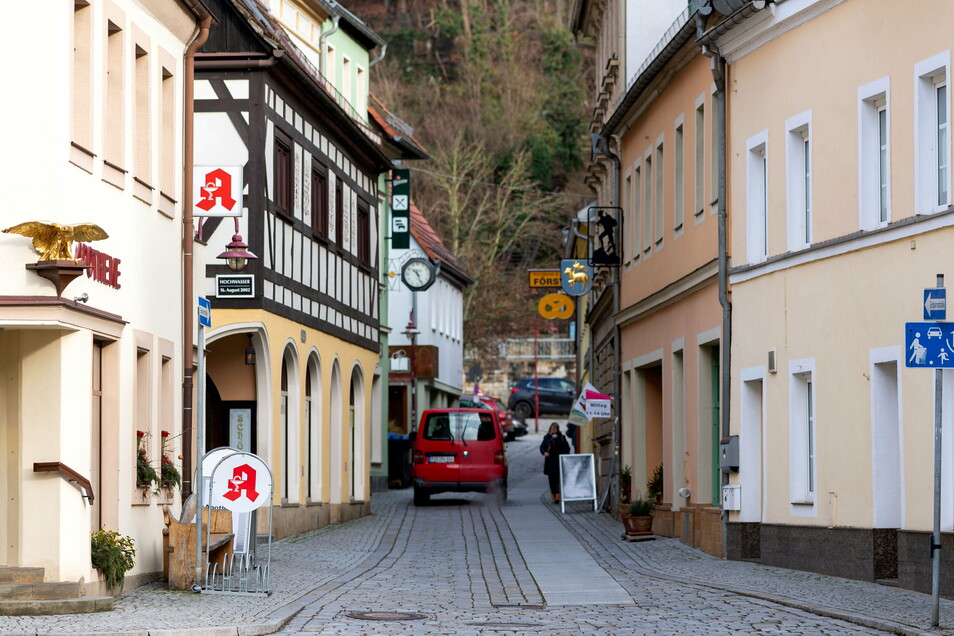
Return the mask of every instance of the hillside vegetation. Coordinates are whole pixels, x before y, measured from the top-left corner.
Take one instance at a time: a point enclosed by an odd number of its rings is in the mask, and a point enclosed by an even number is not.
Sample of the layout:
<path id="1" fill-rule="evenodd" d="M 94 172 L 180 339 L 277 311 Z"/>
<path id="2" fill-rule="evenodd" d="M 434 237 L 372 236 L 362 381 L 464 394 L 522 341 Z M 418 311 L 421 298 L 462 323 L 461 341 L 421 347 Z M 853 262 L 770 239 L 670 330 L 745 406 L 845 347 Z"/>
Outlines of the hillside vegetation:
<path id="1" fill-rule="evenodd" d="M 385 60 L 373 68 L 372 90 L 391 110 L 415 128 L 415 136 L 432 157 L 427 161 L 406 163 L 412 170 L 412 196 L 442 239 L 465 263 L 476 282 L 465 295 L 465 342 L 470 352 L 493 356 L 497 339 L 530 334 L 541 290 L 528 289 L 527 268 L 557 268 L 562 253 L 561 230 L 586 200 L 580 173 L 588 148 L 586 141 L 587 98 L 591 75 L 584 61 L 589 51 L 577 45 L 567 27 L 567 0 L 351 0 L 347 5 L 390 43 Z"/>

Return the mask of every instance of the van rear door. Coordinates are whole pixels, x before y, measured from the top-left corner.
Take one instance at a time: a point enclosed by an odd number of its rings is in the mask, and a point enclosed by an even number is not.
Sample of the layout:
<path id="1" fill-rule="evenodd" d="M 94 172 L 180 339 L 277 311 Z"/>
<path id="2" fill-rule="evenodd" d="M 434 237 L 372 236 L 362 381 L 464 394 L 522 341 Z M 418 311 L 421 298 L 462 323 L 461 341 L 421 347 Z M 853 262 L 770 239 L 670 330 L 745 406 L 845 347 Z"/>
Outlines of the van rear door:
<path id="1" fill-rule="evenodd" d="M 461 428 L 461 441 L 458 449 L 462 454 L 461 464 L 460 481 L 468 484 L 492 483 L 501 476 L 502 466 L 494 461 L 496 452 L 502 452 L 503 444 L 500 428 L 493 411 L 472 411 L 459 413 Z"/>
<path id="2" fill-rule="evenodd" d="M 460 480 L 460 465 L 458 425 L 453 414 L 445 412 L 426 413 L 420 428 L 420 434 L 415 445 L 416 449 L 422 452 L 424 456 L 424 466 L 421 466 L 418 476 L 429 482 L 456 483 Z"/>

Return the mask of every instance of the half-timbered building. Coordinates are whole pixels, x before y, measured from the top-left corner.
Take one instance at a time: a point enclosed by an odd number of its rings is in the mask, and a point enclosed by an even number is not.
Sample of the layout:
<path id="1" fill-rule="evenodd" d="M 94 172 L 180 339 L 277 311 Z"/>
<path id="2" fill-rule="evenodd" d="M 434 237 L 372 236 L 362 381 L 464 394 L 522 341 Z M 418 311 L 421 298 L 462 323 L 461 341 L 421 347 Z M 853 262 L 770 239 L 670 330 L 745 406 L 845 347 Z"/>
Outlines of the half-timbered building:
<path id="1" fill-rule="evenodd" d="M 273 531 L 278 538 L 369 513 L 369 429 L 374 411 L 372 396 L 380 394 L 379 175 L 392 166 L 367 118 L 367 75 L 373 49 L 382 43 L 358 20 L 337 5 L 314 1 L 271 3 L 271 13 L 255 0 L 215 0 L 209 3 L 220 22 L 196 61 L 196 166 L 237 168 L 243 183 L 242 216 L 234 219 L 208 218 L 203 225 L 200 238 L 210 244 L 206 266 L 206 294 L 212 298 L 213 325 L 208 335 L 207 412 L 206 447 L 241 446 L 263 457 L 273 471 Z M 238 233 L 257 257 L 238 278 L 213 257 Z M 228 284 L 237 279 L 248 283 L 235 295 Z"/>

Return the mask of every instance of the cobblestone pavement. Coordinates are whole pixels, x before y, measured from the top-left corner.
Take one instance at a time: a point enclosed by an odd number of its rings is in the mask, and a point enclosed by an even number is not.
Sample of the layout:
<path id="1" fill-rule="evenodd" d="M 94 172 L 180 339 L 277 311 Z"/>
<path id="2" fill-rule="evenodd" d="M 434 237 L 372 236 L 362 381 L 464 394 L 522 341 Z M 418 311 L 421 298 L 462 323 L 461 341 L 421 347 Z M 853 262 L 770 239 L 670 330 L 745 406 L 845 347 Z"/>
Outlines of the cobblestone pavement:
<path id="1" fill-rule="evenodd" d="M 537 447 L 540 436 L 532 434 L 509 444 L 510 491 L 536 489 L 540 491 L 539 524 L 562 523 L 576 540 L 553 548 L 553 559 L 573 550 L 583 550 L 626 591 L 632 602 L 616 605 L 548 605 L 522 556 L 519 544 L 527 538 L 514 535 L 503 514 L 512 510 L 492 495 L 438 495 L 425 508 L 412 506 L 410 489 L 373 495 L 371 516 L 275 542 L 272 551 L 273 594 L 267 598 L 222 596 L 166 591 L 160 583 L 142 587 L 119 596 L 114 610 L 106 613 L 39 617 L 0 617 L 0 634 L 148 634 L 237 635 L 313 633 L 328 634 L 698 634 L 954 634 L 954 602 L 942 601 L 941 630 L 929 631 L 930 596 L 879 585 L 714 558 L 667 538 L 638 544 L 620 541 L 621 524 L 606 515 L 593 513 L 591 504 L 571 503 L 565 515 L 549 502 Z M 369 620 L 348 616 L 361 612 L 419 614 L 402 620 Z"/>

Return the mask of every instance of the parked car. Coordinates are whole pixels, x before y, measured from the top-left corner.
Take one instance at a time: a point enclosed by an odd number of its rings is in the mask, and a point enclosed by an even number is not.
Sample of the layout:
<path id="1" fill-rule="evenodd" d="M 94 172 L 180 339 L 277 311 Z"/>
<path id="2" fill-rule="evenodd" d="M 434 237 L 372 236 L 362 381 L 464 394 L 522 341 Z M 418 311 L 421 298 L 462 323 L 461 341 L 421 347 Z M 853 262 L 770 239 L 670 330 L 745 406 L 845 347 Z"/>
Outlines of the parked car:
<path id="1" fill-rule="evenodd" d="M 486 409 L 449 408 L 427 410 L 422 415 L 419 428 L 412 439 L 412 479 L 415 505 L 422 505 L 428 502 L 431 495 L 443 492 L 498 492 L 505 500 L 507 495 L 508 469 L 502 432 L 495 411 Z"/>
<path id="2" fill-rule="evenodd" d="M 539 387 L 539 404 L 540 414 L 569 415 L 573 405 L 577 397 L 575 385 L 565 378 L 553 377 L 539 377 L 535 379 Z M 508 407 L 517 419 L 524 420 L 535 415 L 535 381 L 533 377 L 519 379 L 512 387 L 508 403 Z"/>
<path id="3" fill-rule="evenodd" d="M 512 441 L 517 435 L 516 428 L 512 412 L 504 406 L 500 400 L 491 396 L 476 394 L 462 394 L 459 399 L 459 406 L 462 408 L 472 408 L 489 409 L 495 411 L 501 426 L 504 436 L 505 441 Z"/>

